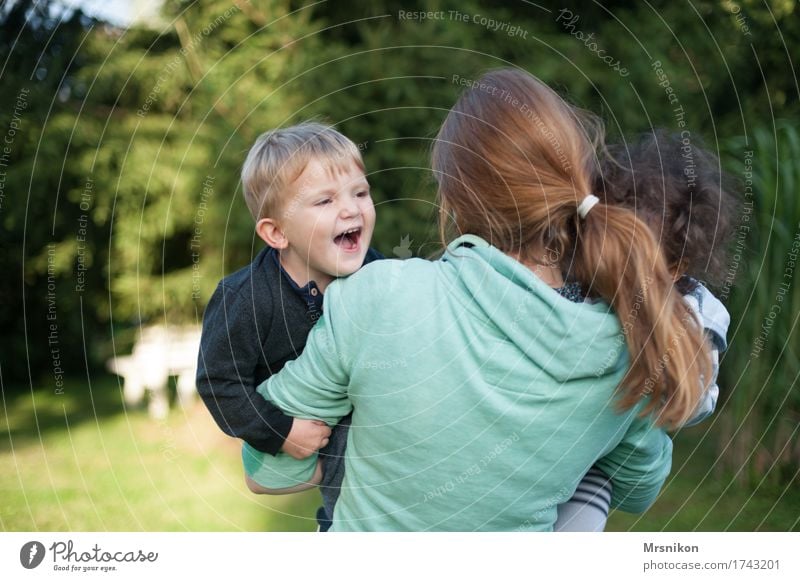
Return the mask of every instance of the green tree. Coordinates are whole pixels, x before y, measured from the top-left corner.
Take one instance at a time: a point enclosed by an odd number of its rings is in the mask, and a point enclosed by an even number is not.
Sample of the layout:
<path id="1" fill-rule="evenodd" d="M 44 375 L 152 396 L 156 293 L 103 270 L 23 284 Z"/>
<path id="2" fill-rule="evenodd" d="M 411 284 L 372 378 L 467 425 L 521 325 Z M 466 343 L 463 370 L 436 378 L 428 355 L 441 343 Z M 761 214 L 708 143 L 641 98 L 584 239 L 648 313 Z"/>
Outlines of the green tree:
<path id="1" fill-rule="evenodd" d="M 76 74 L 87 62 L 79 49 L 94 23 L 78 11 L 67 11 L 49 3 L 22 0 L 0 8 L 0 75 L 4 87 L 0 94 L 0 250 L 4 276 L 0 278 L 0 293 L 4 297 L 0 320 L 6 338 L 0 359 L 3 382 L 7 385 L 43 379 L 58 390 L 62 374 L 84 374 L 83 340 L 98 330 L 95 317 L 84 318 L 84 310 L 93 312 L 95 299 L 102 296 L 103 282 L 99 270 L 81 271 L 81 281 L 75 268 L 78 255 L 87 267 L 97 260 L 96 248 L 103 248 L 104 230 L 95 228 L 91 216 L 86 216 L 74 194 L 83 191 L 91 177 L 71 163 L 73 155 L 93 145 L 85 132 L 76 129 L 74 120 L 82 99 L 82 87 Z M 78 285 L 87 291 L 76 292 Z"/>
<path id="2" fill-rule="evenodd" d="M 241 3 L 206 2 L 167 2 L 164 7 L 165 24 L 160 31 L 134 30 L 120 38 L 109 58 L 84 71 L 86 83 L 92 77 L 100 92 L 95 97 L 110 107 L 102 122 L 107 125 L 99 147 L 107 157 L 102 165 L 103 194 L 96 209 L 112 221 L 111 253 L 108 277 L 115 316 L 127 322 L 151 321 L 184 322 L 196 319 L 217 281 L 230 269 L 243 266 L 257 250 L 253 224 L 238 193 L 238 172 L 248 148 L 260 132 L 285 123 L 304 100 L 290 80 L 303 70 L 305 52 L 314 53 L 314 27 L 302 9 L 292 17 L 277 18 L 290 12 L 289 2 Z M 86 156 L 83 164 L 94 163 Z"/>

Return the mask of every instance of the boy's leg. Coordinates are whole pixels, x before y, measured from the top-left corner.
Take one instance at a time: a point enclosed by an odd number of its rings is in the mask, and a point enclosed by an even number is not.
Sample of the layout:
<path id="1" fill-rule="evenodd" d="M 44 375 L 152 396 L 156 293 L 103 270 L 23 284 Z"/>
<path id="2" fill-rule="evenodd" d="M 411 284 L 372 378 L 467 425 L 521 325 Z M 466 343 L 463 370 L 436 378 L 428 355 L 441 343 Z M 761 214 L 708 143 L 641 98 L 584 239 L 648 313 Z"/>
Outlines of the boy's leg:
<path id="1" fill-rule="evenodd" d="M 557 532 L 602 532 L 606 525 L 611 499 L 611 480 L 601 471 L 594 467 L 588 471 L 579 484 L 572 498 L 557 507 L 558 515 L 553 529 Z"/>
<path id="2" fill-rule="evenodd" d="M 348 433 L 352 419 L 352 414 L 344 417 L 333 429 L 327 446 L 319 451 L 323 467 L 323 476 L 320 486 L 323 501 L 323 505 L 317 512 L 318 532 L 326 532 L 331 527 L 334 509 L 340 493 L 345 471 L 345 453 L 347 445 Z"/>
<path id="3" fill-rule="evenodd" d="M 316 519 L 318 524 L 317 532 L 328 532 L 329 529 L 332 523 L 332 521 L 328 515 L 324 507 L 320 506 L 317 511 L 316 515 Z"/>

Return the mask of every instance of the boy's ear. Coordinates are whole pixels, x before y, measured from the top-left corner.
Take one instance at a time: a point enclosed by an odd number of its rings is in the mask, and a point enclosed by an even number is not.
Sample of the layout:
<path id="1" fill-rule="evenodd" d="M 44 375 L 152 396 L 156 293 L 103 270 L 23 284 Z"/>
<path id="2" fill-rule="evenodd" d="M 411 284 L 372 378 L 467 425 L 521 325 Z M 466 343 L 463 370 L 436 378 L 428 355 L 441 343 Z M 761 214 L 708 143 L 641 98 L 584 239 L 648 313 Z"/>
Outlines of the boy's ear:
<path id="1" fill-rule="evenodd" d="M 274 219 L 267 218 L 263 218 L 256 223 L 256 232 L 261 239 L 268 245 L 279 250 L 285 249 L 288 245 L 288 241 L 283 230 L 280 226 Z"/>

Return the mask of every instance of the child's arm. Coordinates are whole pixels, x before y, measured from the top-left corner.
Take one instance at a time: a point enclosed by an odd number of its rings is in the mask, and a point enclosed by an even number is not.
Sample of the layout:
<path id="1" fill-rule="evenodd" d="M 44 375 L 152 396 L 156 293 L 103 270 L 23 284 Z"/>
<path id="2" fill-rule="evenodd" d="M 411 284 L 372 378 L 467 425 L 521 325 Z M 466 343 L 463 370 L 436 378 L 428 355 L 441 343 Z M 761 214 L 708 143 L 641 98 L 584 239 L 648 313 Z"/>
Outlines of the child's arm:
<path id="1" fill-rule="evenodd" d="M 306 457 L 317 450 L 330 433 L 329 428 L 310 421 L 295 421 L 270 402 L 258 395 L 252 382 L 259 361 L 261 345 L 259 339 L 269 325 L 269 312 L 258 306 L 263 304 L 263 298 L 256 302 L 249 293 L 228 288 L 220 282 L 205 311 L 198 362 L 197 389 L 210 413 L 222 431 L 231 436 L 243 439 L 259 451 L 274 455 L 285 445 L 285 451 L 297 457 Z"/>
<path id="2" fill-rule="evenodd" d="M 690 427 L 699 424 L 713 414 L 716 408 L 719 394 L 719 388 L 717 384 L 717 379 L 719 367 L 719 352 L 715 347 L 711 347 L 710 352 L 712 363 L 712 379 L 710 384 L 705 390 L 692 417 L 687 420 L 681 427 Z"/>
<path id="3" fill-rule="evenodd" d="M 730 321 L 730 315 L 722 303 L 704 286 L 698 283 L 697 287 L 684 298 L 703 326 L 709 345 L 712 362 L 712 377 L 708 387 L 704 393 L 693 416 L 682 427 L 687 427 L 695 425 L 706 419 L 715 411 L 719 393 L 717 382 L 719 370 L 719 355 L 727 349 L 726 336 Z"/>

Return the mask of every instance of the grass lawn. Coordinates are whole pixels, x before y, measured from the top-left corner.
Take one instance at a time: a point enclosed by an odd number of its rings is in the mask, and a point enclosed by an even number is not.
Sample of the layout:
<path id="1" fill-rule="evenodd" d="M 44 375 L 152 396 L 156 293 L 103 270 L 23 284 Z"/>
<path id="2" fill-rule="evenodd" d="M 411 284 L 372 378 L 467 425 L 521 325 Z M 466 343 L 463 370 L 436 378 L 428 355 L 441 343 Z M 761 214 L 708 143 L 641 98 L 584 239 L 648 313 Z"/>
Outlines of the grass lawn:
<path id="1" fill-rule="evenodd" d="M 0 445 L 0 527 L 6 531 L 36 530 L 53 531 L 301 531 L 315 530 L 314 513 L 320 502 L 317 491 L 278 497 L 264 497 L 249 493 L 244 484 L 240 459 L 240 444 L 220 432 L 201 403 L 184 412 L 174 409 L 166 422 L 150 419 L 144 410 L 124 411 L 116 380 L 108 379 L 89 388 L 81 383 L 66 384 L 63 396 L 41 391 L 7 397 L 0 426 L 3 436 Z"/>
<path id="2" fill-rule="evenodd" d="M 105 378 L 90 385 L 74 381 L 65 385 L 63 396 L 44 390 L 3 395 L 4 412 L 0 418 L 0 529 L 7 531 L 309 531 L 317 528 L 313 516 L 321 501 L 317 491 L 281 497 L 262 497 L 251 494 L 243 484 L 239 444 L 219 431 L 200 402 L 187 411 L 174 410 L 166 421 L 151 420 L 143 410 L 124 410 L 116 379 Z M 786 482 L 765 482 L 755 491 L 745 489 L 715 469 L 715 424 L 691 429 L 677 436 L 673 474 L 656 504 L 645 516 L 612 513 L 608 530 L 772 530 L 779 531 L 800 530 L 800 487 Z"/>
<path id="3" fill-rule="evenodd" d="M 620 531 L 800 531 L 800 489 L 797 476 L 779 479 L 768 474 L 756 487 L 748 487 L 741 484 L 734 475 L 721 470 L 718 463 L 718 447 L 726 454 L 726 447 L 720 444 L 721 438 L 717 434 L 721 427 L 720 422 L 712 417 L 703 424 L 678 433 L 673 440 L 674 445 L 673 464 L 671 474 L 658 499 L 645 515 L 634 515 L 618 512 L 612 513 L 607 530 Z"/>

